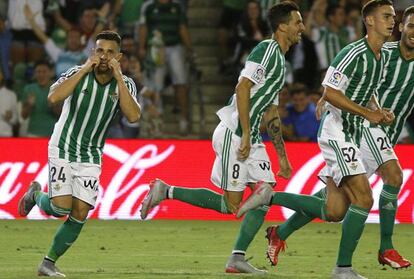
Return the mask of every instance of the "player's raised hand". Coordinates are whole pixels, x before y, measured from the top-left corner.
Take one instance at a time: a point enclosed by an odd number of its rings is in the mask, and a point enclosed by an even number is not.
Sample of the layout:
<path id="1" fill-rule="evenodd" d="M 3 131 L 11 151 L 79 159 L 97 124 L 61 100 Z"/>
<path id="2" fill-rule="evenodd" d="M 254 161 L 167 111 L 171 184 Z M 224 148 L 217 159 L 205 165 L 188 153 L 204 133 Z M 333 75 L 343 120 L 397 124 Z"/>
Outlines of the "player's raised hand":
<path id="1" fill-rule="evenodd" d="M 323 96 L 318 100 L 318 102 L 316 107 L 316 111 L 315 112 L 317 120 L 320 120 L 323 113 L 324 113 L 326 101 Z"/>
<path id="2" fill-rule="evenodd" d="M 384 120 L 385 116 L 384 112 L 382 110 L 378 109 L 376 110 L 367 110 L 367 112 L 365 114 L 365 118 L 371 123 L 375 124 L 379 124 Z"/>
<path id="3" fill-rule="evenodd" d="M 91 72 L 94 68 L 95 66 L 99 65 L 100 61 L 100 58 L 98 54 L 92 53 L 90 57 L 87 60 L 82 67 L 82 70 L 84 70 L 86 74 L 87 73 Z"/>
<path id="4" fill-rule="evenodd" d="M 393 112 L 391 110 L 387 109 L 383 109 L 382 111 L 383 111 L 385 117 L 384 118 L 382 122 L 381 123 L 381 124 L 389 126 L 390 125 L 394 122 L 395 118 L 395 116 Z"/>
<path id="5" fill-rule="evenodd" d="M 245 133 L 242 136 L 241 142 L 240 146 L 238 150 L 238 159 L 242 161 L 246 160 L 249 156 L 251 146 L 250 143 L 250 135 Z"/>
<path id="6" fill-rule="evenodd" d="M 279 161 L 279 163 L 280 169 L 277 174 L 277 176 L 284 177 L 282 178 L 288 179 L 291 177 L 292 173 L 292 168 L 290 163 L 288 159 L 286 158 L 285 158 Z"/>
<path id="7" fill-rule="evenodd" d="M 122 72 L 121 67 L 119 61 L 114 58 L 113 58 L 109 61 L 108 66 L 112 69 L 115 80 L 116 79 L 122 78 Z"/>

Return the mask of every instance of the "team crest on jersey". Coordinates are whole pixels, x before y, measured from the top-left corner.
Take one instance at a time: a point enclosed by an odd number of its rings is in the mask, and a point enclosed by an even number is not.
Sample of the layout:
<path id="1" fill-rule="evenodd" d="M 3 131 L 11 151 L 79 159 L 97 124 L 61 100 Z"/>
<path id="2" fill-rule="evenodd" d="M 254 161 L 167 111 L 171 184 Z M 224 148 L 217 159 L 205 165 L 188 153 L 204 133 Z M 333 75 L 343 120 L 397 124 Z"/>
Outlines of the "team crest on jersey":
<path id="1" fill-rule="evenodd" d="M 85 89 L 82 90 L 81 93 L 86 95 L 87 93 L 88 95 L 88 91 L 86 87 Z"/>
<path id="2" fill-rule="evenodd" d="M 333 71 L 333 72 L 328 80 L 328 84 L 329 83 L 335 86 L 339 86 L 343 78 L 343 74 L 338 71 Z"/>
<path id="3" fill-rule="evenodd" d="M 357 170 L 358 164 L 353 162 L 350 164 L 350 168 L 354 170 L 355 172 L 356 168 Z"/>
<path id="4" fill-rule="evenodd" d="M 112 101 L 113 103 L 114 101 L 114 103 L 118 101 L 118 94 L 115 92 L 111 92 L 113 93 L 109 93 L 109 96 Z"/>
<path id="5" fill-rule="evenodd" d="M 265 74 L 265 69 L 260 65 L 258 65 L 252 76 L 252 79 L 258 83 L 262 80 Z"/>
<path id="6" fill-rule="evenodd" d="M 53 189 L 56 191 L 58 191 L 63 187 L 58 183 L 57 183 L 53 185 Z"/>

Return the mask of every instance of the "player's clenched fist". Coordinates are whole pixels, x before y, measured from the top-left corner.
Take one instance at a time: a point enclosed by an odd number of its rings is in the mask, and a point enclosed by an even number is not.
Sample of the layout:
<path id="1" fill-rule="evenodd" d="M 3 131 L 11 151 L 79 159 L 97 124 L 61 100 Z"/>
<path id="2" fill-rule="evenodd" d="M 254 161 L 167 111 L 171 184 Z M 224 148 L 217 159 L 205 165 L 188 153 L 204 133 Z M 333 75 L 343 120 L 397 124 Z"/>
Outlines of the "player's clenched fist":
<path id="1" fill-rule="evenodd" d="M 112 69 L 114 77 L 117 79 L 120 78 L 122 78 L 122 73 L 119 61 L 118 61 L 114 58 L 112 58 L 109 62 L 108 64 L 111 69 Z"/>
<path id="2" fill-rule="evenodd" d="M 86 72 L 87 73 L 91 72 L 94 68 L 95 66 L 99 65 L 100 61 L 100 59 L 99 55 L 95 54 L 92 54 L 87 60 L 84 64 L 82 68 L 82 70 Z"/>

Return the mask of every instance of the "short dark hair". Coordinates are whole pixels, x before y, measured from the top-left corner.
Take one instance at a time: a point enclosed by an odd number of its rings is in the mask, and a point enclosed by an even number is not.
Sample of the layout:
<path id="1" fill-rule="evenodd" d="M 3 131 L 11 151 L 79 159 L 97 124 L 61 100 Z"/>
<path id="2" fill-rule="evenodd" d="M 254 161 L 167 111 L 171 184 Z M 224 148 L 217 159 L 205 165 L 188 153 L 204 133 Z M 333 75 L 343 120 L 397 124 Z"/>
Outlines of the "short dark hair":
<path id="1" fill-rule="evenodd" d="M 341 8 L 343 7 L 338 4 L 329 4 L 326 9 L 325 14 L 325 18 L 329 20 L 329 16 L 331 15 L 335 15 L 337 9 Z"/>
<path id="2" fill-rule="evenodd" d="M 39 66 L 43 65 L 49 68 L 50 69 L 54 68 L 53 67 L 53 65 L 47 60 L 39 60 L 37 61 L 36 61 L 34 65 L 34 69 L 35 69 Z"/>
<path id="3" fill-rule="evenodd" d="M 121 47 L 121 38 L 119 34 L 117 32 L 109 30 L 104 30 L 106 31 L 103 31 L 96 36 L 96 41 L 102 39 L 100 40 L 104 40 L 115 41 L 118 45 L 120 49 Z"/>
<path id="4" fill-rule="evenodd" d="M 362 16 L 363 19 L 365 20 L 367 16 L 371 15 L 378 7 L 387 6 L 393 6 L 393 5 L 392 1 L 388 0 L 371 0 L 364 5 L 361 12 Z"/>
<path id="5" fill-rule="evenodd" d="M 291 12 L 294 11 L 299 11 L 299 8 L 297 4 L 291 1 L 286 1 L 279 3 L 271 7 L 268 12 L 268 16 L 267 16 L 272 32 L 275 32 L 278 28 L 280 24 L 287 23 L 291 18 Z"/>
<path id="6" fill-rule="evenodd" d="M 414 6 L 409 6 L 411 7 L 406 8 L 404 11 L 402 18 L 402 23 L 405 23 L 405 21 L 410 15 L 414 14 Z"/>

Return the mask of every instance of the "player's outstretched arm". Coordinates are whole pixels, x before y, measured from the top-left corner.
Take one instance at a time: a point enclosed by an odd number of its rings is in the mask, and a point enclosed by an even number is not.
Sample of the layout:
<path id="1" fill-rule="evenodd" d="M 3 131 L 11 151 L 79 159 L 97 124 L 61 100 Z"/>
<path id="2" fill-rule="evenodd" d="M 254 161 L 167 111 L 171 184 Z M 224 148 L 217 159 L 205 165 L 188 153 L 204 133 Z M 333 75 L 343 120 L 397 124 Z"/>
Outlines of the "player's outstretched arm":
<path id="1" fill-rule="evenodd" d="M 267 110 L 264 115 L 264 119 L 266 124 L 267 131 L 276 150 L 278 157 L 280 169 L 277 175 L 286 178 L 290 178 L 292 172 L 292 168 L 290 163 L 288 159 L 282 134 L 281 121 L 276 105 L 271 105 Z"/>
<path id="2" fill-rule="evenodd" d="M 75 88 L 82 78 L 86 74 L 93 70 L 94 66 L 99 64 L 100 59 L 96 54 L 92 54 L 88 59 L 80 68 L 77 72 L 72 75 L 69 73 L 64 73 L 58 81 L 50 87 L 48 97 L 48 101 L 50 105 L 55 105 L 60 103 L 64 101 L 68 97 L 72 94 Z M 66 76 L 66 75 L 70 75 L 71 76 Z M 75 71 L 75 69 L 72 70 Z"/>
<path id="3" fill-rule="evenodd" d="M 384 119 L 384 115 L 382 111 L 377 109 L 378 110 L 371 110 L 367 108 L 361 106 L 352 101 L 348 98 L 340 91 L 332 88 L 326 85 L 324 97 L 327 102 L 341 110 L 354 114 L 359 115 L 365 118 L 370 122 L 374 124 L 378 124 Z"/>

